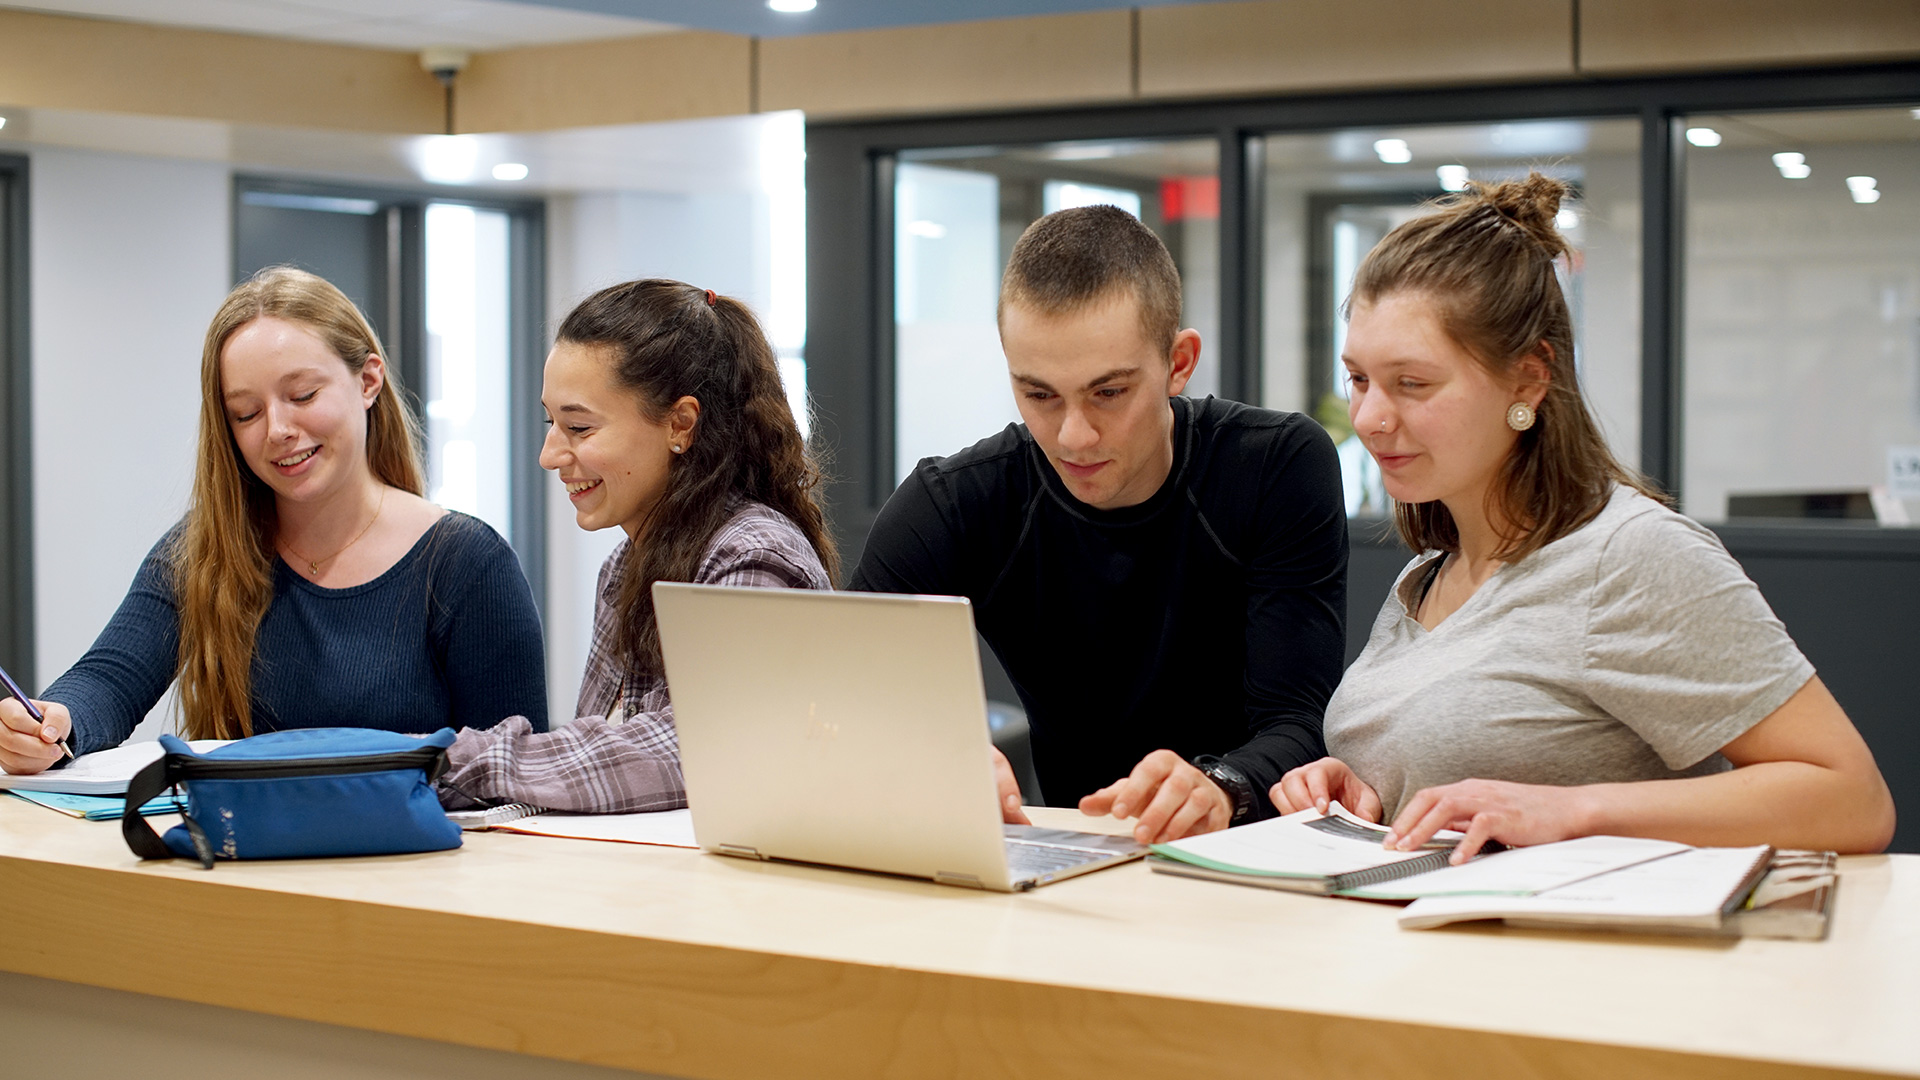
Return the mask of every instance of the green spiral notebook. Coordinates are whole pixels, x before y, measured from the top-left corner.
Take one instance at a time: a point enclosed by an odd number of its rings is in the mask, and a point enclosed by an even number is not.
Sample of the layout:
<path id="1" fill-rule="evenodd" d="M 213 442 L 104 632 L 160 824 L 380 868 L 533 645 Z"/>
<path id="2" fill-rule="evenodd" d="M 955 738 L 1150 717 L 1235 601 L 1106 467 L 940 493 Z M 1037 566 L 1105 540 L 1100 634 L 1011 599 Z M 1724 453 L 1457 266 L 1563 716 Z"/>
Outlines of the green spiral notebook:
<path id="1" fill-rule="evenodd" d="M 1445 868 L 1461 834 L 1445 832 L 1419 850 L 1402 852 L 1384 849 L 1385 827 L 1361 820 L 1335 801 L 1325 815 L 1311 809 L 1257 823 L 1152 846 L 1149 867 L 1158 872 L 1317 894 L 1334 894 Z"/>

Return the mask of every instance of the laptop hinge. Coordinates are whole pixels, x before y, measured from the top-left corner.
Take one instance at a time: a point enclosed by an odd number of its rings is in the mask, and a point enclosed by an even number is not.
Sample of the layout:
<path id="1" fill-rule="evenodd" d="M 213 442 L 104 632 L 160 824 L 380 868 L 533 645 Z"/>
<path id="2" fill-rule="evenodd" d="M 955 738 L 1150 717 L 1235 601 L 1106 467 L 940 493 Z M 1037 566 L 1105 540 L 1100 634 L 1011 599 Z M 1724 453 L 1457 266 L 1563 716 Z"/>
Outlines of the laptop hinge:
<path id="1" fill-rule="evenodd" d="M 934 879 L 937 883 L 983 890 L 984 886 L 977 875 L 956 873 L 942 870 L 935 873 Z"/>
<path id="2" fill-rule="evenodd" d="M 722 843 L 715 846 L 719 853 L 737 857 L 742 857 L 765 861 L 765 857 L 756 848 L 749 846 Z"/>

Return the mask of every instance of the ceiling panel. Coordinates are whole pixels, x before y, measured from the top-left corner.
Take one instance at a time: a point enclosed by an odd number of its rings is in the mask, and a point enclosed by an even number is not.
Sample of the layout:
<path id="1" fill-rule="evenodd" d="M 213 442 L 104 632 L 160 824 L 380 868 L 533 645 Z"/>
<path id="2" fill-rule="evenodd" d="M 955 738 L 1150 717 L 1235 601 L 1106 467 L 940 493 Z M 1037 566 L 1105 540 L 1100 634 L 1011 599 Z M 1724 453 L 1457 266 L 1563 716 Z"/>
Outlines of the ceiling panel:
<path id="1" fill-rule="evenodd" d="M 499 0 L 36 0 L 32 5 L 0 5 L 52 13 L 413 51 L 431 46 L 452 46 L 475 50 L 621 37 L 679 28 L 667 23 L 598 11 Z"/>
<path id="2" fill-rule="evenodd" d="M 36 0 L 29 4 L 0 4 L 3 8 L 342 43 L 410 51 L 435 45 L 482 49 L 619 37 L 685 27 L 765 37 L 1128 8 L 1123 0 L 820 0 L 812 11 L 789 15 L 769 10 L 766 0 Z M 1164 7 L 1203 0 L 1165 0 Z"/>
<path id="3" fill-rule="evenodd" d="M 820 0 L 812 11 L 787 15 L 770 10 L 763 0 L 525 0 L 545 6 L 671 22 L 697 28 L 766 37 L 1077 12 L 1124 9 L 1142 5 L 1115 0 Z M 1205 0 L 1163 0 L 1154 6 L 1176 6 Z"/>

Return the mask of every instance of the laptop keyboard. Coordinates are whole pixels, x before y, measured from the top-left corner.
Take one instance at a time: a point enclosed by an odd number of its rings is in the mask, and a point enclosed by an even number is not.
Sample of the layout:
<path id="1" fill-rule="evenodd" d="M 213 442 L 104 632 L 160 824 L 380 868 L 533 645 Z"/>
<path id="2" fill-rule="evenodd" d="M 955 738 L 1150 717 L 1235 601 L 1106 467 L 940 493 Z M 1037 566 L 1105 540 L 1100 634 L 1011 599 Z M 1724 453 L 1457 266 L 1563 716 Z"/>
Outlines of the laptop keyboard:
<path id="1" fill-rule="evenodd" d="M 1010 870 L 1016 880 L 1029 877 L 1042 877 L 1082 864 L 1112 857 L 1107 853 L 1009 839 L 1005 841 Z"/>

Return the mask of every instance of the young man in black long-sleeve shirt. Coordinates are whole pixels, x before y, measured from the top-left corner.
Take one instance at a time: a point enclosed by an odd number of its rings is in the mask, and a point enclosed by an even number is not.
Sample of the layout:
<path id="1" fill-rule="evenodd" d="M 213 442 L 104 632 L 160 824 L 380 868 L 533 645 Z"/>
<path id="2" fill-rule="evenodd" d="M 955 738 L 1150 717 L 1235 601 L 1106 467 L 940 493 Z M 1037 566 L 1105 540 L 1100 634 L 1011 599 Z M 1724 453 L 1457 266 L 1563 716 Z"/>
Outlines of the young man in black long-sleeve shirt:
<path id="1" fill-rule="evenodd" d="M 883 507 L 849 585 L 854 589 L 968 596 L 977 626 L 1015 684 L 1032 726 L 1035 767 L 1046 801 L 1138 821 L 1135 837 L 1151 843 L 1269 816 L 1268 790 L 1287 770 L 1322 757 L 1321 714 L 1342 670 L 1347 536 L 1337 457 L 1325 432 L 1305 416 L 1181 396 L 1201 352 L 1198 332 L 1179 329 L 1180 285 L 1171 257 L 1152 231 L 1116 207 L 1088 207 L 1047 215 L 1023 233 L 1008 264 L 1000 302 L 1001 338 L 1023 423 L 949 457 L 923 460 Z M 1009 820 L 1021 820 L 1017 787 L 1001 761 L 1001 789 Z"/>

